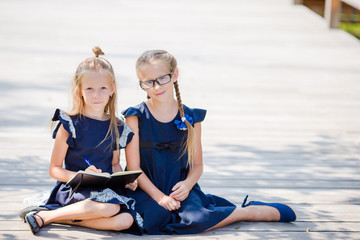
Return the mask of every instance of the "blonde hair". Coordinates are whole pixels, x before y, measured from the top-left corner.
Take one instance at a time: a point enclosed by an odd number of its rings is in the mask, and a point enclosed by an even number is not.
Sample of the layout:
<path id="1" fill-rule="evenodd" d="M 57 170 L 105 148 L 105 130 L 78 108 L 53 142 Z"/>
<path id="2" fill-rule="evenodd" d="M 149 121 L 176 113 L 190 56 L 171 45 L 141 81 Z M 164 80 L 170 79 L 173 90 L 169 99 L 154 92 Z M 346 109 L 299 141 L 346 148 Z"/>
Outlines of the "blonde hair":
<path id="1" fill-rule="evenodd" d="M 138 72 L 141 66 L 145 65 L 155 61 L 159 61 L 165 64 L 168 68 L 171 73 L 177 68 L 177 62 L 174 56 L 164 50 L 151 50 L 149 51 L 145 51 L 138 59 L 136 63 L 136 71 Z M 185 119 L 185 123 L 187 127 L 187 138 L 184 144 L 184 150 L 181 156 L 187 152 L 188 156 L 188 163 L 191 169 L 193 165 L 194 159 L 196 156 L 197 149 L 196 140 L 196 135 L 193 126 Z M 174 81 L 174 87 L 181 119 L 185 114 L 181 98 L 178 81 Z"/>
<path id="2" fill-rule="evenodd" d="M 95 57 L 91 57 L 84 60 L 78 66 L 72 81 L 72 86 L 73 106 L 71 111 L 68 115 L 80 115 L 80 118 L 84 113 L 84 107 L 85 103 L 81 93 L 82 81 L 85 74 L 91 71 L 97 71 L 105 73 L 109 76 L 112 82 L 113 93 L 110 97 L 108 102 L 103 111 L 110 116 L 110 124 L 106 135 L 104 139 L 100 142 L 98 146 L 102 143 L 107 139 L 111 137 L 115 136 L 116 146 L 118 150 L 119 132 L 117 127 L 119 126 L 118 121 L 116 117 L 117 101 L 117 91 L 115 78 L 114 71 L 112 65 L 105 59 L 98 56 L 104 55 L 100 47 L 95 47 L 91 48 L 95 55 Z"/>

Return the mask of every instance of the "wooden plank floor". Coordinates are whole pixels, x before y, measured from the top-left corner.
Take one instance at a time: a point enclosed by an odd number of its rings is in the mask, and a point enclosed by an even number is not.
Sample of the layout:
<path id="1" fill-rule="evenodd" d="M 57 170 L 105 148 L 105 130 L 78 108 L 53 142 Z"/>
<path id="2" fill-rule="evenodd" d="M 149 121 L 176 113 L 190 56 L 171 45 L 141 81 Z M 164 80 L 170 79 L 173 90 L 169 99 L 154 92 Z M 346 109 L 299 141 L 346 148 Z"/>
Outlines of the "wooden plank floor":
<path id="1" fill-rule="evenodd" d="M 89 56 L 92 45 L 100 45 L 115 69 L 119 87 L 119 111 L 146 98 L 137 85 L 134 64 L 138 55 L 148 49 L 167 49 L 177 57 L 181 74 L 179 82 L 184 104 L 209 110 L 203 125 L 203 145 L 205 168 L 200 183 L 204 191 L 222 196 L 240 205 L 247 193 L 250 200 L 277 201 L 289 204 L 296 210 L 298 219 L 295 223 L 236 223 L 221 229 L 189 236 L 141 236 L 145 239 L 194 239 L 353 239 L 360 238 L 360 41 L 340 30 L 329 30 L 324 20 L 303 6 L 293 5 L 291 0 L 222 1 L 218 0 L 148 1 L 143 0 L 75 1 L 66 0 L 59 2 L 1 0 L 0 6 L 0 239 L 132 239 L 137 237 L 116 232 L 98 231 L 82 228 L 55 224 L 45 227 L 35 238 L 17 216 L 18 212 L 24 206 L 23 199 L 32 195 L 49 191 L 54 184 L 47 172 L 52 146 L 49 121 L 56 107 L 68 110 L 70 105 L 69 88 L 72 75 L 80 61 Z"/>

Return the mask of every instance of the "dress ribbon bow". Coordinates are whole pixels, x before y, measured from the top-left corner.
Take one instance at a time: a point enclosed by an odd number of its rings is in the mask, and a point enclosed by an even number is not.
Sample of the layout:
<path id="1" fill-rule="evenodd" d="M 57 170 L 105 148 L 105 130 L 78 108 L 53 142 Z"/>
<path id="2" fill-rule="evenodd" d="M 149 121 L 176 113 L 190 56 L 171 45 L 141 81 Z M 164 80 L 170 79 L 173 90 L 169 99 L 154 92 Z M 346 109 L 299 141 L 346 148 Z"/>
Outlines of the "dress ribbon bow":
<path id="1" fill-rule="evenodd" d="M 182 120 L 179 120 L 175 119 L 174 122 L 177 127 L 179 130 L 183 130 L 183 131 L 187 130 L 187 125 L 186 127 L 185 120 L 187 120 L 192 126 L 193 122 L 192 116 L 191 118 L 188 114 L 184 114 L 186 115 L 180 119 Z"/>
<path id="2" fill-rule="evenodd" d="M 171 142 L 169 143 L 160 143 L 156 144 L 156 149 L 157 147 L 158 151 L 163 151 L 161 150 L 169 149 L 173 152 L 175 152 L 177 147 L 178 147 L 178 146 L 177 142 Z"/>

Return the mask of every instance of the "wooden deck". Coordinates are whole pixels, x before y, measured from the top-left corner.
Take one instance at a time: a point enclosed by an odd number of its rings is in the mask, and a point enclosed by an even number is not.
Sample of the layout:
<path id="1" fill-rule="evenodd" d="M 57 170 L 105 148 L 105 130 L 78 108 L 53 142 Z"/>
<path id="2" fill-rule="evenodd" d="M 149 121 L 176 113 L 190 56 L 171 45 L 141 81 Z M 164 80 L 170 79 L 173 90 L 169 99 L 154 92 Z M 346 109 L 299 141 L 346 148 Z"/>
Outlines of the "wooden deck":
<path id="1" fill-rule="evenodd" d="M 55 224 L 45 227 L 35 238 L 16 214 L 24 206 L 23 199 L 33 194 L 49 191 L 55 183 L 47 174 L 52 145 L 49 123 L 55 108 L 69 109 L 69 88 L 72 75 L 80 61 L 89 56 L 92 45 L 100 45 L 115 68 L 120 92 L 119 111 L 146 98 L 137 85 L 134 66 L 137 56 L 147 49 L 167 49 L 177 57 L 181 73 L 180 86 L 184 103 L 190 106 L 205 108 L 208 112 L 203 127 L 203 143 L 205 170 L 200 182 L 204 191 L 222 196 L 239 205 L 247 193 L 250 200 L 277 201 L 289 204 L 296 210 L 298 220 L 293 223 L 237 223 L 221 229 L 189 236 L 142 236 L 143 239 L 194 239 L 346 239 L 360 239 L 360 41 L 340 30 L 328 29 L 325 20 L 301 5 L 293 5 L 293 0 L 211 1 L 202 0 L 164 1 L 74 1 L 66 0 L 57 2 L 1 0 L 0 8 L 0 239 L 132 239 L 137 237 L 115 232 L 108 232 Z"/>

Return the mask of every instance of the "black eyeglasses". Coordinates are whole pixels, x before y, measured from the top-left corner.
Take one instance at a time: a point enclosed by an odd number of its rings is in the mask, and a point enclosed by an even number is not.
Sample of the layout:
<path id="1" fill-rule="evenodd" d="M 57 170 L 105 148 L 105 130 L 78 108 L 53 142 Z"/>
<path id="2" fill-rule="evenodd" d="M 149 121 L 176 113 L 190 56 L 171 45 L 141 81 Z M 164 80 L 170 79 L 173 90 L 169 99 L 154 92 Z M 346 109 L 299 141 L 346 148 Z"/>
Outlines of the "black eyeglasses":
<path id="1" fill-rule="evenodd" d="M 140 86 L 143 90 L 146 90 L 151 88 L 154 87 L 155 83 L 155 82 L 159 85 L 163 85 L 168 83 L 170 82 L 172 77 L 172 73 L 168 74 L 166 74 L 157 78 L 153 80 L 141 81 L 139 82 Z"/>

